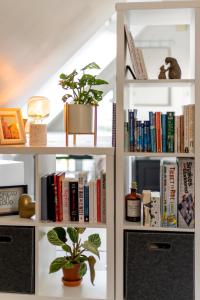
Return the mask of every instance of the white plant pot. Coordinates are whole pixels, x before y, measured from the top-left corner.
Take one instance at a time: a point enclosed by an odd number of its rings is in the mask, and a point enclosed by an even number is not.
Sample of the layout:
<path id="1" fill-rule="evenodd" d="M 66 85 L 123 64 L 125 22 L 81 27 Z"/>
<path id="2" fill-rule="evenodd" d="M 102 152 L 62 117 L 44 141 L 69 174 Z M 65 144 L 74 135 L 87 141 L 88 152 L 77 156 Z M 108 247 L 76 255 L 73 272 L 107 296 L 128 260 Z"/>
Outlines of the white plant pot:
<path id="1" fill-rule="evenodd" d="M 89 134 L 94 133 L 94 107 L 93 105 L 75 104 L 68 104 L 68 118 L 66 115 L 66 121 L 68 121 L 68 133 L 71 134 Z"/>

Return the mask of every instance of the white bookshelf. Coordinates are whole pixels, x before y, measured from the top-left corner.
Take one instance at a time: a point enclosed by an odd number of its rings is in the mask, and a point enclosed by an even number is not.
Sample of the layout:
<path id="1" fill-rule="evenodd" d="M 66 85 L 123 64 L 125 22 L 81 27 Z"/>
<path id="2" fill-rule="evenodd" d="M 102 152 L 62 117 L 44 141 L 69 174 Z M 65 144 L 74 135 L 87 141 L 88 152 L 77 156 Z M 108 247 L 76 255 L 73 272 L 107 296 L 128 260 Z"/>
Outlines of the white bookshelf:
<path id="1" fill-rule="evenodd" d="M 11 155 L 29 156 L 34 158 L 34 171 L 32 175 L 33 178 L 36 204 L 36 214 L 34 218 L 28 219 L 21 218 L 17 215 L 0 216 L 0 225 L 25 226 L 31 226 L 35 227 L 35 295 L 24 295 L 5 293 L 0 293 L 0 299 L 16 300 L 21 299 L 38 299 L 45 299 L 49 300 L 56 299 L 77 300 L 81 299 L 86 300 L 114 300 L 114 209 L 114 149 L 110 147 L 90 147 L 84 146 L 78 147 L 66 147 L 64 141 L 64 134 L 62 139 L 57 141 L 53 138 L 54 142 L 50 137 L 50 141 L 46 147 L 32 147 L 28 145 L 4 146 L 0 146 L 0 154 L 10 155 L 10 159 L 15 158 Z M 106 169 L 106 197 L 107 201 L 106 208 L 106 224 L 90 222 L 86 223 L 72 222 L 46 222 L 40 220 L 41 210 L 41 192 L 40 179 L 42 175 L 56 171 L 56 155 L 61 154 L 64 156 L 71 155 L 83 156 L 88 155 L 94 157 L 102 156 L 105 161 Z M 91 228 L 95 230 L 100 229 L 106 231 L 106 264 L 105 271 L 97 271 L 96 278 L 96 282 L 94 286 L 90 283 L 89 272 L 83 279 L 81 287 L 72 288 L 64 287 L 61 280 L 62 276 L 61 272 L 54 274 L 48 274 L 49 268 L 49 264 L 56 256 L 54 247 L 49 244 L 45 232 L 55 226 L 71 226 Z"/>
<path id="2" fill-rule="evenodd" d="M 123 274 L 124 264 L 123 239 L 125 230 L 132 230 L 170 232 L 191 232 L 195 233 L 195 300 L 200 299 L 200 286 L 199 288 L 200 276 L 200 204 L 198 197 L 200 193 L 200 185 L 198 181 L 200 177 L 200 138 L 198 133 L 200 126 L 200 41 L 199 35 L 200 21 L 200 1 L 161 1 L 157 2 L 138 2 L 116 3 L 117 19 L 117 74 L 116 78 L 117 102 L 116 133 L 117 131 L 116 146 L 116 221 L 116 300 L 122 300 L 124 296 L 123 294 L 124 280 Z M 127 194 L 127 188 L 130 184 L 131 180 L 130 159 L 139 157 L 154 158 L 171 158 L 188 157 L 195 158 L 195 189 L 196 201 L 195 206 L 196 214 L 195 229 L 152 227 L 147 227 L 143 226 L 139 223 L 133 223 L 125 221 L 125 194 Z M 196 153 L 158 153 L 126 152 L 124 149 L 124 111 L 128 102 L 129 93 L 129 89 L 133 90 L 139 87 L 144 89 L 150 87 L 159 88 L 163 87 L 172 88 L 182 88 L 186 87 L 190 89 L 193 103 L 195 103 L 195 145 Z M 156 79 L 142 80 L 134 80 L 126 78 L 125 74 L 126 60 L 126 51 L 125 41 L 124 24 L 130 26 L 131 31 L 134 31 L 134 26 L 139 26 L 156 25 L 154 26 L 165 25 L 188 24 L 190 29 L 190 38 L 189 42 L 190 52 L 190 65 L 187 78 L 176 80 L 160 80 Z M 141 104 L 137 111 L 142 109 Z M 152 110 L 156 111 L 155 105 Z"/>

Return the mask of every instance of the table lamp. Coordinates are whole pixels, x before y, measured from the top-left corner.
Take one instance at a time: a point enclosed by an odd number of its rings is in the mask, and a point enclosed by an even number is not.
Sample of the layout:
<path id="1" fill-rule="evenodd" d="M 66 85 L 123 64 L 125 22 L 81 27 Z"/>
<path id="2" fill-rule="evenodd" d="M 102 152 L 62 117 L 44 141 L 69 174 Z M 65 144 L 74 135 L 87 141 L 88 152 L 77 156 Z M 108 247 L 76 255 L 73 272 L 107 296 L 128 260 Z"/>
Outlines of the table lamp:
<path id="1" fill-rule="evenodd" d="M 28 101 L 28 115 L 30 119 L 31 117 L 30 126 L 30 135 L 29 144 L 32 146 L 46 146 L 47 144 L 47 125 L 43 123 L 42 124 L 43 118 L 44 119 L 49 116 L 50 110 L 50 103 L 48 99 L 42 96 L 32 96 Z"/>

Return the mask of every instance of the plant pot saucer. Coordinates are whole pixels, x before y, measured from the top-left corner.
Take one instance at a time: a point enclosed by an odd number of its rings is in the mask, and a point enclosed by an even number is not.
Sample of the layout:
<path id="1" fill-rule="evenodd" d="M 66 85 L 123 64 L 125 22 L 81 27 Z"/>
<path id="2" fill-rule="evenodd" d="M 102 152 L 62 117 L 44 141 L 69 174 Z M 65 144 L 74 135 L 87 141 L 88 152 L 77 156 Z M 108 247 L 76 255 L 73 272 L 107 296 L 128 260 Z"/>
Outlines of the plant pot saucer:
<path id="1" fill-rule="evenodd" d="M 82 281 L 82 278 L 78 280 L 70 281 L 64 279 L 64 277 L 62 277 L 62 281 L 64 286 L 72 287 L 76 287 L 80 285 Z"/>

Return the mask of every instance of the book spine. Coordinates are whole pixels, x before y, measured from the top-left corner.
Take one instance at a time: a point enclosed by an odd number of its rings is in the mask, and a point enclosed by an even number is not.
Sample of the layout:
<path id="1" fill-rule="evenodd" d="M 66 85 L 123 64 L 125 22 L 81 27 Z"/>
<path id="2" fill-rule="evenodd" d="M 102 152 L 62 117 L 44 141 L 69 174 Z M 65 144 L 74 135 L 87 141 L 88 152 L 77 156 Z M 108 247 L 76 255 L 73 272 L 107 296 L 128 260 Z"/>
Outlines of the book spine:
<path id="1" fill-rule="evenodd" d="M 183 153 L 184 153 L 184 115 L 181 115 L 180 118 L 180 152 Z"/>
<path id="2" fill-rule="evenodd" d="M 143 146 L 144 144 L 143 150 L 144 152 L 148 152 L 149 147 L 148 146 L 148 124 L 149 126 L 148 121 L 144 121 L 144 137 L 143 142 L 144 140 Z"/>
<path id="3" fill-rule="evenodd" d="M 189 137 L 188 135 L 189 141 L 189 151 L 190 153 L 194 153 L 194 146 L 195 142 L 194 140 L 195 124 L 195 105 L 193 104 L 194 105 L 189 105 L 188 108 L 188 127 Z"/>
<path id="4" fill-rule="evenodd" d="M 128 115 L 129 113 L 129 139 L 130 151 L 133 152 L 134 152 L 134 143 L 135 145 L 134 136 L 134 112 L 130 110 L 129 109 Z"/>
<path id="5" fill-rule="evenodd" d="M 124 122 L 124 149 L 125 153 L 127 151 L 129 151 L 129 135 L 128 126 L 128 122 Z"/>
<path id="6" fill-rule="evenodd" d="M 155 146 L 154 135 L 154 129 L 155 131 L 154 125 L 153 114 L 154 116 L 153 112 L 149 112 L 150 129 L 150 133 L 151 145 L 151 152 L 156 152 L 154 146 Z"/>
<path id="7" fill-rule="evenodd" d="M 151 223 L 151 227 L 159 227 L 161 226 L 161 222 L 160 207 L 160 193 L 158 192 L 151 192 L 151 217 L 150 221 Z"/>
<path id="8" fill-rule="evenodd" d="M 144 150 L 144 123 L 141 123 L 140 130 L 140 152 L 143 152 Z"/>
<path id="9" fill-rule="evenodd" d="M 115 149 L 116 145 L 116 103 L 113 103 L 112 112 L 112 147 L 114 147 Z"/>
<path id="10" fill-rule="evenodd" d="M 174 135 L 174 152 L 178 152 L 178 133 L 177 135 L 178 131 L 178 116 L 175 116 L 174 121 L 174 130 L 175 134 Z"/>
<path id="11" fill-rule="evenodd" d="M 137 141 L 136 137 L 137 131 L 137 109 L 132 110 L 134 111 L 134 151 L 138 151 L 136 150 L 137 148 Z"/>
<path id="12" fill-rule="evenodd" d="M 63 221 L 63 206 L 62 189 L 62 181 L 65 177 L 65 173 L 60 173 L 62 174 L 58 174 L 57 179 L 57 192 L 58 210 L 57 214 L 58 212 L 58 221 L 61 222 Z"/>
<path id="13" fill-rule="evenodd" d="M 97 222 L 100 223 L 101 223 L 101 180 L 99 179 L 98 178 L 96 183 L 97 191 Z"/>
<path id="14" fill-rule="evenodd" d="M 69 187 L 70 203 L 70 213 L 71 221 L 79 221 L 79 217 L 78 200 L 78 181 L 70 181 L 69 183 Z"/>
<path id="15" fill-rule="evenodd" d="M 181 129 L 180 124 L 181 116 L 178 116 L 177 119 L 176 124 L 176 128 L 177 142 L 177 152 L 180 153 L 181 151 Z"/>
<path id="16" fill-rule="evenodd" d="M 177 180 L 178 175 L 177 172 L 177 164 L 170 164 L 168 167 L 169 171 L 168 172 L 167 189 L 168 193 L 168 201 L 169 213 L 167 217 L 167 226 L 170 227 L 177 227 L 177 187 L 178 189 Z"/>
<path id="17" fill-rule="evenodd" d="M 150 217 L 151 209 L 151 191 L 149 190 L 143 190 L 142 194 L 143 204 L 143 225 L 146 226 L 151 226 L 151 215 Z"/>
<path id="18" fill-rule="evenodd" d="M 93 189 L 94 199 L 93 197 L 94 203 L 93 201 L 94 205 L 94 222 L 97 223 L 97 182 L 96 179 L 93 183 Z"/>
<path id="19" fill-rule="evenodd" d="M 136 151 L 139 152 L 140 152 L 140 133 L 141 121 L 137 121 L 136 124 L 136 137 L 135 135 L 136 143 Z"/>
<path id="20" fill-rule="evenodd" d="M 47 176 L 43 176 L 42 178 L 41 176 L 41 220 L 48 220 L 47 207 Z"/>
<path id="21" fill-rule="evenodd" d="M 179 161 L 179 189 L 178 210 L 178 224 L 180 228 L 194 228 L 195 226 L 195 161 L 194 159 L 184 158 L 180 158 Z"/>
<path id="22" fill-rule="evenodd" d="M 161 114 L 160 112 L 156 112 L 155 114 L 156 130 L 156 144 L 157 152 L 162 152 L 161 143 Z"/>
<path id="23" fill-rule="evenodd" d="M 59 220 L 59 215 L 58 217 L 59 213 L 58 200 L 58 183 L 57 174 L 54 174 L 54 192 L 55 208 L 55 221 L 58 222 Z"/>
<path id="24" fill-rule="evenodd" d="M 147 123 L 146 122 L 147 126 L 146 124 L 147 128 L 147 143 L 148 147 L 147 145 L 147 151 L 150 152 L 151 150 L 151 141 L 150 126 L 150 121 L 146 121 Z"/>
<path id="25" fill-rule="evenodd" d="M 89 222 L 92 222 L 90 223 L 94 222 L 94 181 L 91 180 L 89 183 Z"/>
<path id="26" fill-rule="evenodd" d="M 70 179 L 66 178 L 62 180 L 62 192 L 63 208 L 63 220 L 66 221 L 70 221 L 70 211 L 69 194 L 69 180 Z"/>
<path id="27" fill-rule="evenodd" d="M 101 221 L 102 223 L 106 223 L 106 173 L 102 173 L 101 180 L 101 206 L 102 204 L 101 209 Z"/>
<path id="28" fill-rule="evenodd" d="M 78 175 L 78 202 L 79 218 L 79 222 L 82 223 L 84 222 L 84 185 L 85 185 L 87 180 L 86 179 L 86 173 L 84 172 L 80 172 Z"/>
<path id="29" fill-rule="evenodd" d="M 174 152 L 174 112 L 167 112 L 167 152 L 171 152 L 170 153 Z"/>
<path id="30" fill-rule="evenodd" d="M 166 114 L 161 114 L 161 126 L 162 130 L 161 128 L 162 136 L 162 152 L 167 152 L 167 118 Z"/>
<path id="31" fill-rule="evenodd" d="M 162 225 L 163 227 L 167 227 L 167 217 L 168 213 L 167 196 L 167 175 L 168 177 L 167 170 L 168 172 L 167 167 L 166 165 L 163 165 L 161 169 L 162 175 L 162 196 L 163 198 L 161 210 L 162 214 Z"/>
<path id="32" fill-rule="evenodd" d="M 188 116 L 189 118 L 188 113 L 188 106 L 186 106 L 188 105 L 184 106 L 184 152 L 188 153 L 189 151 L 189 123 Z"/>
<path id="33" fill-rule="evenodd" d="M 84 222 L 89 222 L 89 185 L 85 185 L 84 188 Z"/>

